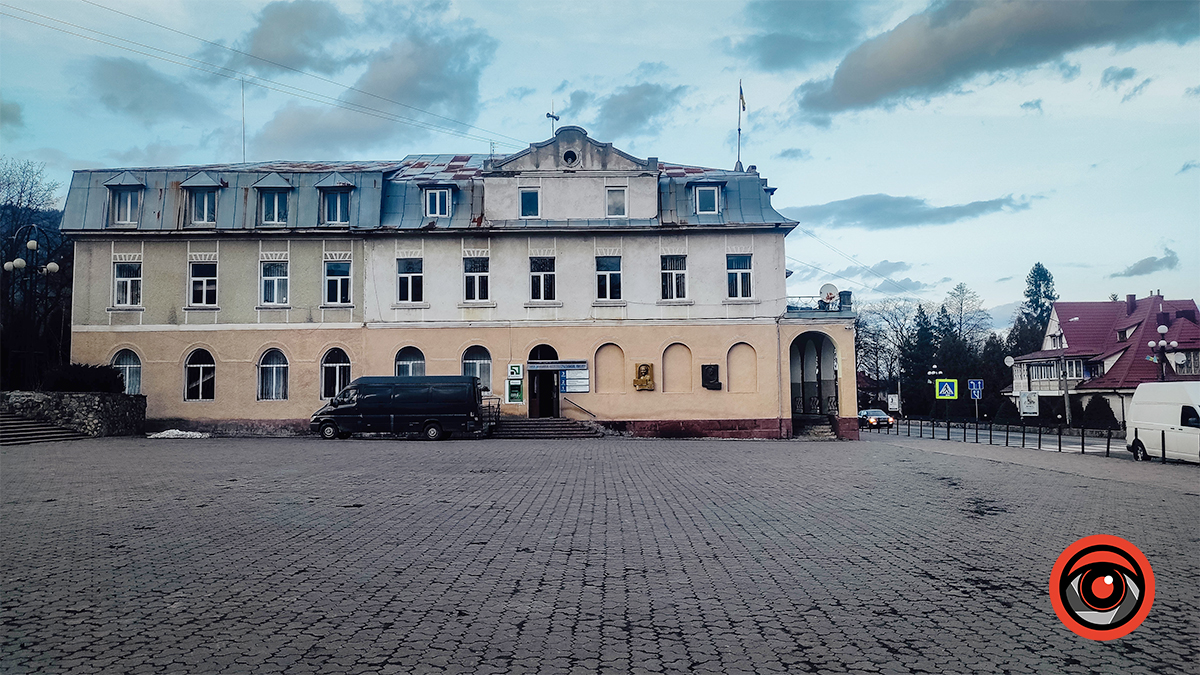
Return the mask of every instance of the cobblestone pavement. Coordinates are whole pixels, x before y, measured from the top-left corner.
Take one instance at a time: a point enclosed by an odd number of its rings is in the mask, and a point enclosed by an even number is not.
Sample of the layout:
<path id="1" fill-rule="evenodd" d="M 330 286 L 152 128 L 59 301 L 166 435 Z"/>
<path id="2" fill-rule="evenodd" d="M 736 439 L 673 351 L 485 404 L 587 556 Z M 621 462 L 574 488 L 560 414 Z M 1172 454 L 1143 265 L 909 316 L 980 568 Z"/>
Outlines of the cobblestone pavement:
<path id="1" fill-rule="evenodd" d="M 609 439 L 553 442 L 503 441 L 134 440 L 106 439 L 4 449 L 0 457 L 1 672 L 8 673 L 228 673 L 907 672 L 1195 673 L 1200 655 L 1200 467 L 876 435 L 863 442 L 704 441 Z M 1158 582 L 1153 608 L 1143 625 L 1127 637 L 1103 644 L 1076 637 L 1057 621 L 1047 595 L 1048 574 L 1058 553 L 1074 540 L 1097 532 L 1123 536 L 1146 552 Z"/>

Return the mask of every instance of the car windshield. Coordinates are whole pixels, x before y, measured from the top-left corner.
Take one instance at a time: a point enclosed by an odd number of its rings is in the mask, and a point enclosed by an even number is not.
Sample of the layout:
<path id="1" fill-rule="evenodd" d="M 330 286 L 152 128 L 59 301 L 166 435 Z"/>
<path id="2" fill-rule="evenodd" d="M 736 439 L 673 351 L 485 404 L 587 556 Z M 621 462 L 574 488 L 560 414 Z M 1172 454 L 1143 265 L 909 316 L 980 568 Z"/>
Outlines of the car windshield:
<path id="1" fill-rule="evenodd" d="M 886 413 L 881 410 L 873 409 L 871 410 L 866 410 L 860 413 L 861 416 L 886 416 Z"/>

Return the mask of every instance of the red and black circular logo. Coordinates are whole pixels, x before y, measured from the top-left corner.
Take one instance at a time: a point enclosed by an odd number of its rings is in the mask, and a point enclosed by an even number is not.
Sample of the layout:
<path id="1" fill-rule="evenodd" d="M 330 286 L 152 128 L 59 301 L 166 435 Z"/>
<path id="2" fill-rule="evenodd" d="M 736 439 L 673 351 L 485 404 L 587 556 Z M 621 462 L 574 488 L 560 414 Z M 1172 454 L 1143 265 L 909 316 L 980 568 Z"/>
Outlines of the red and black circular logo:
<path id="1" fill-rule="evenodd" d="M 1073 632 L 1088 639 L 1102 641 L 1115 639 L 1126 635 L 1138 627 L 1149 613 L 1154 597 L 1154 577 L 1148 560 L 1136 546 L 1121 538 L 1109 535 L 1093 535 L 1079 540 L 1068 546 L 1058 558 L 1051 572 L 1049 590 L 1053 607 L 1059 619 Z"/>

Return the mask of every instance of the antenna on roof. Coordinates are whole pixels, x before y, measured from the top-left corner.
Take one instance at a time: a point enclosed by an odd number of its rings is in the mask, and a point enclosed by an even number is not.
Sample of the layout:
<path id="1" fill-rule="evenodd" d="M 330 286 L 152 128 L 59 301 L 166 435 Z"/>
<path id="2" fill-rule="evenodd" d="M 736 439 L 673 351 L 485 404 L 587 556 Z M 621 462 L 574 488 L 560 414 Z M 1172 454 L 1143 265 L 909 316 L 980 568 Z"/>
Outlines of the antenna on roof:
<path id="1" fill-rule="evenodd" d="M 552 137 L 555 133 L 555 122 L 560 121 L 560 117 L 554 114 L 554 102 L 552 98 L 551 112 L 546 113 L 546 117 L 551 120 L 552 134 Z"/>
<path id="2" fill-rule="evenodd" d="M 242 77 L 241 84 L 241 102 L 242 124 L 242 164 L 246 163 L 245 134 L 245 79 Z"/>
<path id="3" fill-rule="evenodd" d="M 746 110 L 746 105 L 742 86 L 742 82 L 739 78 L 738 120 L 737 131 L 737 160 L 734 169 L 736 171 L 743 171 L 743 167 L 740 159 L 741 125 L 741 113 Z"/>

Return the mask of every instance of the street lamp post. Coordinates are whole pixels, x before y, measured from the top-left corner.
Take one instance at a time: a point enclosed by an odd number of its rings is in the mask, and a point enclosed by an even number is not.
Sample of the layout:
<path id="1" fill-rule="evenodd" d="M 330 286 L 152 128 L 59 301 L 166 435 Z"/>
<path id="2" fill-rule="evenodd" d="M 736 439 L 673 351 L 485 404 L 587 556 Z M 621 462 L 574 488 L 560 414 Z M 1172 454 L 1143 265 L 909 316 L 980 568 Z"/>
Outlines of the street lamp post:
<path id="1" fill-rule="evenodd" d="M 935 379 L 945 373 L 938 368 L 937 364 L 933 364 L 927 374 L 927 383 L 935 386 L 935 395 L 933 412 L 936 413 L 936 384 Z M 947 408 L 947 419 L 948 417 L 948 406 Z"/>
<path id="2" fill-rule="evenodd" d="M 1166 367 L 1168 358 L 1174 360 L 1178 346 L 1178 341 L 1172 341 L 1168 342 L 1165 338 L 1169 328 L 1165 325 L 1158 325 L 1157 331 L 1161 338 L 1157 341 L 1152 340 L 1147 343 L 1151 349 L 1155 359 L 1159 366 L 1159 381 L 1166 381 Z"/>
<path id="3" fill-rule="evenodd" d="M 4 262 L 3 269 L 6 273 L 11 273 L 15 274 L 28 268 L 25 297 L 24 302 L 29 334 L 27 350 L 32 350 L 36 342 L 34 338 L 35 324 L 35 316 L 33 302 L 36 291 L 37 277 L 55 274 L 60 270 L 58 262 L 50 261 L 43 265 L 37 265 L 37 254 L 39 247 L 37 239 L 32 237 L 25 242 L 25 248 L 29 257 L 28 261 L 21 257 L 16 257 L 11 261 Z M 42 228 L 32 224 L 18 229 L 12 238 L 14 242 L 19 241 L 23 231 L 32 230 L 31 235 L 35 235 Z M 24 359 L 25 367 L 27 374 L 32 369 L 38 367 L 32 359 Z"/>

